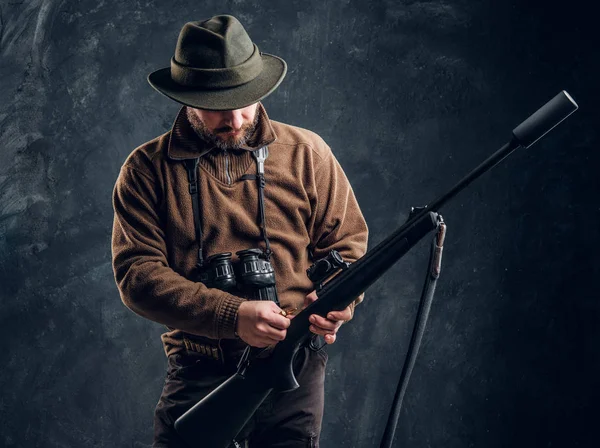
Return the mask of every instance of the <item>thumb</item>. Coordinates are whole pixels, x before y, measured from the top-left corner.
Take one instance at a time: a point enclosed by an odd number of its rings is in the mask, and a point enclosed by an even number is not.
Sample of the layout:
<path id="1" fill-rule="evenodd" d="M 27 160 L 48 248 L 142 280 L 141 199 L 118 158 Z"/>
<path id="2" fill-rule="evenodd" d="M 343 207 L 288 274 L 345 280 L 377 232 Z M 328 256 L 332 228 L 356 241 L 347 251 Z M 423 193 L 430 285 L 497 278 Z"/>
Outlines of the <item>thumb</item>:
<path id="1" fill-rule="evenodd" d="M 304 305 L 305 307 L 312 303 L 318 299 L 317 294 L 315 290 L 314 290 L 307 295 L 306 296 L 304 301 Z"/>

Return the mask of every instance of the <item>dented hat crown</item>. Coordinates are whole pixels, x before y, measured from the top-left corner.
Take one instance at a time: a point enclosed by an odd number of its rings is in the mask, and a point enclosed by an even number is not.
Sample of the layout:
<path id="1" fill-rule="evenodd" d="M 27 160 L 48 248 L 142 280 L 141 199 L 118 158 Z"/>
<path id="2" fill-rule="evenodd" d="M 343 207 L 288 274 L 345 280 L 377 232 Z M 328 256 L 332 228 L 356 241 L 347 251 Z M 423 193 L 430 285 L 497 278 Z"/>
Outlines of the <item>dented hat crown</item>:
<path id="1" fill-rule="evenodd" d="M 149 82 L 155 89 L 176 101 L 192 107 L 213 110 L 226 110 L 242 108 L 261 100 L 274 91 L 284 78 L 287 68 L 285 61 L 278 57 L 260 52 L 238 20 L 231 15 L 214 16 L 206 21 L 189 22 L 184 25 L 179 35 L 174 55 L 171 59 L 170 67 L 153 72 L 148 77 Z"/>

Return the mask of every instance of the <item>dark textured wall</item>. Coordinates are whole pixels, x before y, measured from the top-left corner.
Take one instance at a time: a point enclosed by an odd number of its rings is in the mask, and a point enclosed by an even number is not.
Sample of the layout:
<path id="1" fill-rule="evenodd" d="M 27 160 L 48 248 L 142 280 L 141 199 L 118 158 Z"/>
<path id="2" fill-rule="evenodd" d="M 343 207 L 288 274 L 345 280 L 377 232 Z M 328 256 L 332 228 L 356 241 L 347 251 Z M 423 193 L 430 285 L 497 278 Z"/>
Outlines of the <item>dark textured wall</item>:
<path id="1" fill-rule="evenodd" d="M 111 190 L 121 164 L 133 148 L 168 129 L 179 106 L 153 91 L 144 80 L 149 72 L 168 65 L 180 29 L 184 22 L 226 12 L 238 16 L 262 50 L 282 56 L 290 64 L 286 81 L 265 103 L 271 117 L 316 131 L 331 145 L 353 184 L 371 230 L 371 245 L 380 241 L 405 219 L 409 207 L 429 202 L 509 138 L 513 127 L 562 89 L 568 89 L 582 109 L 531 150 L 518 152 L 442 210 L 449 227 L 443 270 L 424 343 L 401 414 L 395 447 L 597 447 L 600 358 L 598 348 L 600 307 L 595 282 L 600 274 L 599 242 L 598 68 L 596 23 L 587 2 L 495 1 L 277 1 L 233 0 L 229 1 L 1 0 L 0 5 L 0 299 L 1 348 L 0 447 L 149 447 L 153 410 L 163 384 L 165 360 L 159 339 L 162 328 L 133 314 L 120 303 L 110 266 Z M 326 415 L 322 442 L 325 447 L 377 447 L 409 338 L 426 259 L 426 244 L 422 244 L 370 289 L 366 300 L 330 350 Z"/>

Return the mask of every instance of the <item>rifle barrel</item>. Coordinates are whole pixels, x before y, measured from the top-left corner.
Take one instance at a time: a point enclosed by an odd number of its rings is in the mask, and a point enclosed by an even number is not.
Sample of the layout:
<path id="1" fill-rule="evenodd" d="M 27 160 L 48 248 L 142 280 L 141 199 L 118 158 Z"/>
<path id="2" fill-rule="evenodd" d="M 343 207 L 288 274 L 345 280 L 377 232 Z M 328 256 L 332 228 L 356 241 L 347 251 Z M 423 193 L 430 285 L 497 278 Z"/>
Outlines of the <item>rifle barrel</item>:
<path id="1" fill-rule="evenodd" d="M 578 109 L 578 105 L 567 92 L 563 90 L 520 124 L 512 132 L 513 136 L 511 140 L 484 161 L 462 179 L 446 193 L 427 206 L 427 210 L 437 212 L 444 205 L 475 180 L 495 166 L 520 147 L 527 148 L 531 146 Z"/>

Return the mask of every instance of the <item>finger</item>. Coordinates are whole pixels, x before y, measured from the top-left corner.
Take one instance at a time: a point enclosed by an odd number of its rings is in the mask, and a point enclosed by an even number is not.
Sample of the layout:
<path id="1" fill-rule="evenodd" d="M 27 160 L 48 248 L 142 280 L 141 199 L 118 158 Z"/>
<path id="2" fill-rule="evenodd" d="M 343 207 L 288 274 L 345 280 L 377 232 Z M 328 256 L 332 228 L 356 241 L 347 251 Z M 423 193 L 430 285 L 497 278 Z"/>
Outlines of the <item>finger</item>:
<path id="1" fill-rule="evenodd" d="M 309 329 L 312 333 L 323 336 L 330 335 L 335 335 L 335 330 L 326 330 L 315 326 L 310 324 Z"/>
<path id="2" fill-rule="evenodd" d="M 266 337 L 278 341 L 284 340 L 287 333 L 285 329 L 279 329 L 267 324 L 263 326 L 262 325 L 258 327 L 261 337 Z"/>
<path id="3" fill-rule="evenodd" d="M 315 292 L 314 290 L 307 295 L 306 296 L 304 301 L 304 305 L 305 307 L 317 300 L 318 298 L 316 291 Z"/>
<path id="4" fill-rule="evenodd" d="M 306 298 L 312 302 L 316 301 L 318 297 L 316 291 L 317 290 L 314 290 L 307 294 Z"/>
<path id="5" fill-rule="evenodd" d="M 289 325 L 289 319 L 287 319 L 287 313 L 273 302 L 270 302 L 271 306 L 270 310 L 259 314 L 259 318 L 270 325 L 274 326 L 281 329 L 286 329 Z"/>
<path id="6" fill-rule="evenodd" d="M 324 339 L 327 344 L 333 344 L 336 340 L 336 334 L 330 335 L 329 334 L 324 336 Z"/>
<path id="7" fill-rule="evenodd" d="M 334 321 L 327 319 L 315 314 L 310 316 L 309 320 L 312 324 L 321 328 L 325 330 L 336 330 L 343 323 L 340 321 Z"/>
<path id="8" fill-rule="evenodd" d="M 352 315 L 350 308 L 345 308 L 344 310 L 340 311 L 333 311 L 328 313 L 327 317 L 329 320 L 336 321 L 347 321 L 351 319 Z"/>
<path id="9" fill-rule="evenodd" d="M 289 317 L 281 315 L 281 309 L 279 312 L 268 315 L 265 320 L 270 326 L 283 330 L 287 329 L 291 323 Z"/>
<path id="10" fill-rule="evenodd" d="M 272 329 L 269 331 L 264 333 L 265 336 L 274 341 L 277 342 L 284 340 L 287 334 L 288 333 L 284 330 L 280 330 L 273 328 L 275 327 L 269 327 Z"/>

